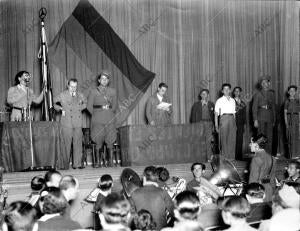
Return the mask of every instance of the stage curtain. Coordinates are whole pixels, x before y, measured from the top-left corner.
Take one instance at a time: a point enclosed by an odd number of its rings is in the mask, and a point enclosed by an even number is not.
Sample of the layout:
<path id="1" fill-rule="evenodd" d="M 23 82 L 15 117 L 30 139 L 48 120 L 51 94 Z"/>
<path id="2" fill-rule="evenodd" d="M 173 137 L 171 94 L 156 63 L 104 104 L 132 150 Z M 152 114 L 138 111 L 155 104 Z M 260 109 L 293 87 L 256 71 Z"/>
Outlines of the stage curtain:
<path id="1" fill-rule="evenodd" d="M 112 27 L 125 43 L 144 67 L 157 74 L 151 86 L 128 118 L 126 124 L 145 124 L 145 102 L 150 95 L 155 93 L 158 84 L 163 81 L 169 85 L 168 93 L 174 106 L 174 123 L 188 123 L 191 107 L 196 99 L 201 88 L 208 88 L 211 93 L 211 99 L 215 102 L 222 82 L 229 82 L 234 86 L 241 86 L 243 90 L 244 100 L 249 103 L 255 90 L 255 86 L 260 76 L 266 73 L 272 77 L 272 87 L 275 91 L 277 104 L 280 106 L 284 99 L 287 86 L 291 84 L 299 85 L 299 1 L 212 0 L 100 0 L 90 0 L 91 3 Z M 39 44 L 39 26 L 38 11 L 42 6 L 47 8 L 48 12 L 45 23 L 48 42 L 52 41 L 64 22 L 70 15 L 78 3 L 78 0 L 2 0 L 0 4 L 0 17 L 1 21 L 0 30 L 0 74 L 1 78 L 0 93 L 0 104 L 4 106 L 8 87 L 12 85 L 15 74 L 20 70 L 25 69 L 32 73 L 34 77 L 32 84 L 34 91 L 38 93 L 40 89 L 40 76 L 37 56 Z M 60 73 L 55 73 L 53 77 L 54 95 L 63 90 L 66 85 L 66 81 Z M 81 82 L 88 78 L 85 70 L 77 70 L 74 62 L 74 71 Z M 248 128 L 245 136 L 248 140 L 251 132 Z"/>

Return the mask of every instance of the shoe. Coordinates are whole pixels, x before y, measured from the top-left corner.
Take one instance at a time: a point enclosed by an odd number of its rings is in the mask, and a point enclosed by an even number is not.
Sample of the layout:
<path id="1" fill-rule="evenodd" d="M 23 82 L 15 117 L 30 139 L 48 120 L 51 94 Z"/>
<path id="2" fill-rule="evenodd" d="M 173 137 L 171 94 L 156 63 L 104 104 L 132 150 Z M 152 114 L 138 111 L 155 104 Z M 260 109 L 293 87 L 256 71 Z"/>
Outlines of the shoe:
<path id="1" fill-rule="evenodd" d="M 78 167 L 78 169 L 84 169 L 85 167 L 86 166 L 82 166 Z"/>
<path id="2" fill-rule="evenodd" d="M 73 169 L 77 169 L 77 167 L 72 167 Z"/>

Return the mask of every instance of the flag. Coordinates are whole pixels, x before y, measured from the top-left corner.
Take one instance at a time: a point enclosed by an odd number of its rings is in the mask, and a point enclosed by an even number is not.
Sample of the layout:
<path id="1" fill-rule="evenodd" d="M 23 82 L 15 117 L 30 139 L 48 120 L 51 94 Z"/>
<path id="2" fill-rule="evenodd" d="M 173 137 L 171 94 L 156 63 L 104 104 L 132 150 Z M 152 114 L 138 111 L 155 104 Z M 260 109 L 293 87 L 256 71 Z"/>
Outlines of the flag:
<path id="1" fill-rule="evenodd" d="M 79 79 L 79 90 L 84 90 L 88 88 L 96 86 L 96 76 L 100 73 L 103 68 L 112 71 L 111 86 L 117 90 L 118 104 L 118 109 L 116 117 L 118 127 L 127 119 L 129 114 L 136 105 L 154 79 L 155 74 L 149 71 L 142 66 L 119 36 L 116 33 L 109 24 L 87 0 L 81 0 L 72 13 L 63 24 L 58 33 L 49 46 L 49 57 L 51 57 L 51 65 L 54 65 L 61 75 L 67 79 L 74 78 Z"/>
<path id="2" fill-rule="evenodd" d="M 51 79 L 50 78 L 50 74 L 48 66 L 49 66 L 48 61 L 48 48 L 45 30 L 44 20 L 44 16 L 41 20 L 41 29 L 40 44 L 40 48 L 38 56 L 39 60 L 40 58 L 41 66 L 42 83 L 43 89 L 43 93 L 44 97 L 42 109 L 42 119 L 46 121 L 52 121 L 53 119 L 53 112 L 52 114 L 53 106 L 52 85 Z"/>

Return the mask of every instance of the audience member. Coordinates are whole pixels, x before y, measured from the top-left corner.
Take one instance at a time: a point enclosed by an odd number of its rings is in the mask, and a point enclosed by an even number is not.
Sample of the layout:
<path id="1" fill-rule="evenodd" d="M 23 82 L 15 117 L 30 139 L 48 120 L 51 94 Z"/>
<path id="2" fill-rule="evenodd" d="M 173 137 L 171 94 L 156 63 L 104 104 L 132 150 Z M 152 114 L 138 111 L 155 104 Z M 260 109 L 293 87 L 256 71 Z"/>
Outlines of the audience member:
<path id="1" fill-rule="evenodd" d="M 296 160 L 293 160 L 289 163 L 287 171 L 288 175 L 288 179 L 287 177 L 286 182 L 295 182 L 300 183 L 300 162 Z"/>
<path id="2" fill-rule="evenodd" d="M 73 201 L 77 198 L 79 190 L 79 184 L 78 180 L 74 177 L 70 175 L 69 175 L 62 177 L 62 178 L 59 184 L 59 187 L 67 201 L 68 201 L 68 206 L 65 212 L 64 216 L 66 217 L 70 217 L 71 215 L 71 209 Z"/>
<path id="3" fill-rule="evenodd" d="M 40 197 L 40 191 L 43 189 L 44 185 L 44 178 L 40 176 L 36 176 L 32 178 L 31 183 L 31 187 L 32 191 L 28 198 L 27 202 L 34 206 L 36 205 Z"/>
<path id="4" fill-rule="evenodd" d="M 2 230 L 5 231 L 36 231 L 38 230 L 38 226 L 36 222 L 36 211 L 31 204 L 21 201 L 17 201 L 12 203 L 11 203 L 5 212 L 4 217 L 4 221 L 2 225 Z"/>
<path id="5" fill-rule="evenodd" d="M 162 167 L 158 167 L 157 170 L 158 180 L 158 184 L 162 189 L 166 190 L 172 199 L 176 197 L 176 195 L 185 190 L 186 188 L 186 180 L 182 178 L 176 176 L 172 177 L 171 178 L 169 172 L 166 168 Z"/>
<path id="6" fill-rule="evenodd" d="M 202 228 L 199 222 L 198 223 L 198 219 L 200 212 L 200 202 L 198 197 L 195 192 L 189 191 L 185 191 L 180 193 L 176 196 L 174 203 L 175 207 L 174 210 L 174 215 L 176 220 L 173 228 L 166 228 L 162 230 L 166 231 L 177 230 L 181 230 L 182 227 L 184 227 L 184 230 L 193 230 L 197 228 L 197 230 L 202 230 Z"/>
<path id="7" fill-rule="evenodd" d="M 214 185 L 207 180 L 203 177 L 203 173 L 205 172 L 205 168 L 206 168 L 205 164 L 199 163 L 196 163 L 192 164 L 191 169 L 194 177 L 194 179 L 187 183 L 187 185 L 186 189 L 193 192 L 197 193 L 200 199 L 201 206 L 202 205 L 209 204 L 218 199 L 221 195 L 221 194 L 217 186 Z"/>
<path id="8" fill-rule="evenodd" d="M 111 231 L 120 230 L 130 230 L 128 227 L 130 215 L 130 203 L 126 200 L 124 196 L 117 193 L 111 193 L 101 201 L 100 205 L 99 218 L 100 219 L 103 230 L 113 230 Z"/>
<path id="9" fill-rule="evenodd" d="M 44 179 L 46 187 L 59 187 L 59 183 L 60 183 L 62 177 L 61 173 L 55 170 L 51 170 L 47 172 L 46 173 L 44 177 Z"/>
<path id="10" fill-rule="evenodd" d="M 276 162 L 275 158 L 265 151 L 268 141 L 267 136 L 260 134 L 256 137 L 251 139 L 250 147 L 251 151 L 255 154 L 251 161 L 249 179 L 249 184 L 254 182 L 262 184 L 264 186 L 266 195 L 264 201 L 271 201 L 273 192 L 275 188 L 276 184 L 275 179 L 275 170 Z"/>
<path id="11" fill-rule="evenodd" d="M 276 190 L 272 198 L 272 212 L 273 216 L 279 212 L 286 209 L 291 208 L 299 209 L 300 207 L 300 195 L 298 194 L 297 193 L 293 187 L 286 185 L 282 185 L 284 186 L 280 189 Z M 265 220 L 261 222 L 259 229 L 261 231 L 269 231 L 270 225 L 270 220 Z"/>
<path id="12" fill-rule="evenodd" d="M 44 214 L 39 220 L 39 231 L 51 231 L 62 230 L 66 231 L 70 230 L 79 229 L 82 227 L 78 223 L 74 221 L 69 218 L 64 217 L 63 215 L 68 206 L 68 202 L 60 189 L 58 188 L 53 187 L 51 191 L 51 192 L 46 193 L 48 191 L 44 191 L 45 193 L 47 195 L 43 195 L 41 199 L 43 203 L 43 205 L 42 210 Z"/>
<path id="13" fill-rule="evenodd" d="M 132 225 L 131 229 L 134 230 L 148 230 L 148 231 L 152 230 L 156 230 L 156 225 L 150 212 L 146 210 L 143 209 L 139 211 L 133 219 Z"/>
<path id="14" fill-rule="evenodd" d="M 246 199 L 240 196 L 233 196 L 224 201 L 222 211 L 222 216 L 225 223 L 230 226 L 226 231 L 242 231 L 240 230 L 247 231 L 257 230 L 253 228 L 247 223 L 246 218 L 248 215 L 250 211 L 250 205 Z"/>
<path id="15" fill-rule="evenodd" d="M 287 209 L 285 209 L 277 213 L 271 218 L 270 222 L 269 231 L 299 231 L 300 229 L 300 213 L 299 209 L 291 208 Z"/>
<path id="16" fill-rule="evenodd" d="M 136 189 L 132 194 L 131 198 L 133 206 L 135 209 L 135 211 L 139 211 L 143 209 L 147 210 L 151 213 L 156 224 L 159 230 L 167 225 L 168 215 L 173 216 L 173 204 L 172 200 L 166 191 L 158 187 L 157 178 L 157 172 L 155 166 L 149 166 L 144 169 L 143 183 L 143 187 Z"/>
<path id="17" fill-rule="evenodd" d="M 101 201 L 110 194 L 111 194 L 113 185 L 113 180 L 111 176 L 111 175 L 106 174 L 100 177 L 98 185 L 98 190 L 95 203 L 94 210 L 97 211 L 99 210 Z"/>
<path id="18" fill-rule="evenodd" d="M 249 183 L 251 184 L 245 186 L 245 195 L 250 205 L 250 212 L 247 218 L 247 222 L 254 222 L 263 220 L 268 219 L 272 216 L 272 210 L 271 203 L 269 202 L 264 202 L 265 195 L 265 191 L 264 186 L 258 183 Z"/>

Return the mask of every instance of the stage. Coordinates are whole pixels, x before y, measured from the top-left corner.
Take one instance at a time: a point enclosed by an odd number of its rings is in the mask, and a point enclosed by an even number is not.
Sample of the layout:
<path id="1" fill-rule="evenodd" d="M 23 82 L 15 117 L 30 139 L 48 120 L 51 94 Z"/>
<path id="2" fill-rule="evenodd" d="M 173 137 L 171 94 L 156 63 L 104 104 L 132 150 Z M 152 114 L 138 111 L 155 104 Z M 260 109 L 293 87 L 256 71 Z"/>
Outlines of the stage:
<path id="1" fill-rule="evenodd" d="M 80 185 L 80 189 L 79 196 L 74 205 L 74 208 L 71 215 L 73 219 L 79 222 L 84 227 L 92 226 L 92 215 L 90 212 L 93 206 L 83 200 L 96 185 L 99 177 L 104 174 L 111 174 L 114 180 L 114 184 L 113 191 L 119 191 L 123 188 L 120 183 L 120 175 L 125 167 L 103 168 L 93 168 L 89 166 L 81 170 L 61 170 L 62 175 L 72 175 L 79 179 Z M 44 175 L 45 172 L 41 171 L 37 172 L 23 172 L 5 173 L 3 178 L 5 183 L 8 187 L 9 194 L 8 199 L 8 203 L 18 200 L 24 200 L 31 193 L 30 182 L 33 177 L 37 175 Z M 176 164 L 164 165 L 170 172 L 170 176 L 178 176 L 182 177 L 188 181 L 192 179 L 192 175 L 190 169 L 191 163 L 184 164 Z M 245 171 L 247 168 L 248 162 L 244 161 L 233 161 L 234 164 L 243 180 L 245 180 L 247 174 Z M 284 167 L 287 166 L 287 160 L 278 160 L 276 175 L 280 179 L 282 179 Z M 130 167 L 141 176 L 145 166 Z M 210 163 L 206 163 L 207 171 L 206 169 L 205 176 L 210 176 L 212 172 Z"/>

